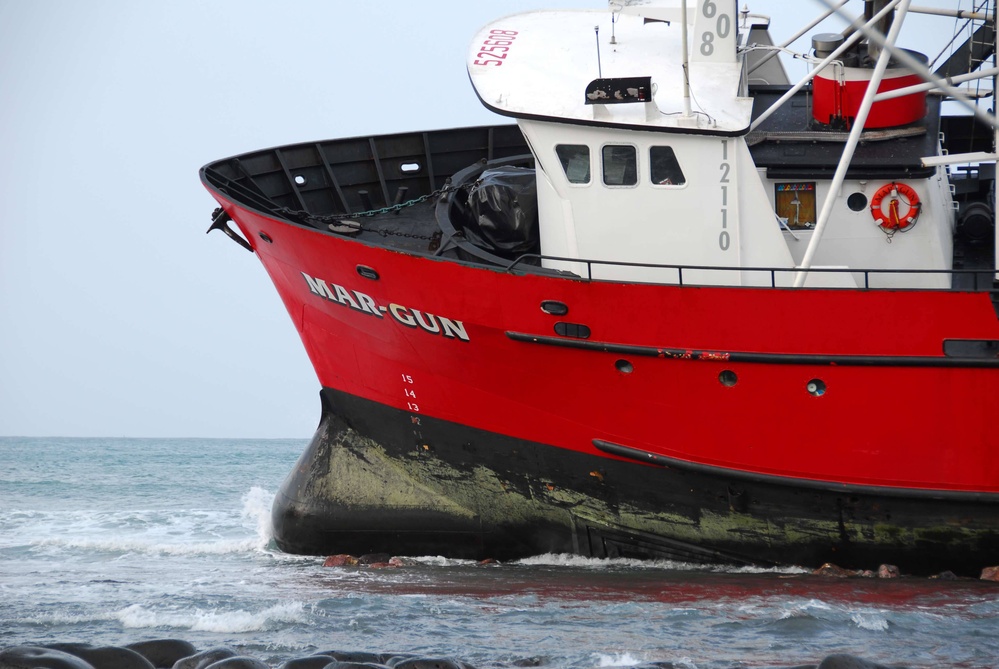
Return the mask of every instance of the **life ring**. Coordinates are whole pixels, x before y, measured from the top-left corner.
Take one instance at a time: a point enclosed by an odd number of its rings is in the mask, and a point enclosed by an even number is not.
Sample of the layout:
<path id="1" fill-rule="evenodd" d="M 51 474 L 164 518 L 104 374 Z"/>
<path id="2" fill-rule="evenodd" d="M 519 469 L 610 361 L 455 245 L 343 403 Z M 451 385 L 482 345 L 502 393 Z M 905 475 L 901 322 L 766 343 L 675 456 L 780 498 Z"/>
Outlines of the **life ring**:
<path id="1" fill-rule="evenodd" d="M 921 204 L 915 189 L 903 183 L 892 182 L 881 187 L 872 197 L 870 207 L 871 213 L 877 224 L 886 232 L 905 231 L 915 225 L 921 210 Z M 900 202 L 908 207 L 904 212 L 900 211 Z M 889 198 L 885 208 L 885 198 Z"/>

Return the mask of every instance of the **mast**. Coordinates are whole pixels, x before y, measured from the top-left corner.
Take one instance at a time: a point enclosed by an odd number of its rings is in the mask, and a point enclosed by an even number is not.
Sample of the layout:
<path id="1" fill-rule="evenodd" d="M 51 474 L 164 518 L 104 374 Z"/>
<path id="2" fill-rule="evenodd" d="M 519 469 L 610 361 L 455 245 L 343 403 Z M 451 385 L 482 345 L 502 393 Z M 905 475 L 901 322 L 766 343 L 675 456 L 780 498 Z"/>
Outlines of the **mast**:
<path id="1" fill-rule="evenodd" d="M 681 0 L 681 4 L 682 56 L 683 90 L 684 117 L 690 117 L 692 113 L 690 97 L 689 68 L 688 41 L 687 8 L 686 0 Z"/>
<path id="2" fill-rule="evenodd" d="M 807 271 L 811 265 L 839 194 L 869 114 L 874 103 L 874 98 L 892 56 L 892 52 L 911 0 L 900 0 L 896 8 L 896 14 L 886 37 L 884 47 L 879 52 L 876 67 L 866 90 L 838 165 L 809 243 L 795 279 L 794 288 L 803 286 L 807 278 Z"/>

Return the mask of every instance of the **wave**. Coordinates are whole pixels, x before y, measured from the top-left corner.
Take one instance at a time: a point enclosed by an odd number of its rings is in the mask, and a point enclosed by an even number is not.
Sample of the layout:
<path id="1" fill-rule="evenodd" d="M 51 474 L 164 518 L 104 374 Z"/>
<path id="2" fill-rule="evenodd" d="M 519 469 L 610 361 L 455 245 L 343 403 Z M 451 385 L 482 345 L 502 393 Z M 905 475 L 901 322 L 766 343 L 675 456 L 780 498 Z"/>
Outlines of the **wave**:
<path id="1" fill-rule="evenodd" d="M 813 617 L 818 617 L 812 612 L 817 611 L 829 612 L 834 611 L 834 607 L 824 601 L 816 599 L 811 599 L 804 601 L 797 601 L 784 605 L 779 616 L 780 621 L 794 618 Z"/>
<path id="2" fill-rule="evenodd" d="M 642 663 L 642 659 L 637 658 L 628 652 L 618 654 L 608 654 L 598 653 L 596 656 L 596 666 L 601 668 L 608 667 L 630 667 Z"/>
<path id="3" fill-rule="evenodd" d="M 601 558 L 587 557 L 570 554 L 547 553 L 515 561 L 514 564 L 529 566 L 549 566 L 594 569 L 636 569 L 682 571 L 693 571 L 717 573 L 750 574 L 811 574 L 811 570 L 796 566 L 778 567 L 760 567 L 736 565 L 715 565 L 666 560 L 643 560 L 631 558 Z"/>
<path id="4" fill-rule="evenodd" d="M 217 609 L 205 610 L 198 608 L 179 611 L 166 611 L 151 609 L 138 605 L 132 605 L 114 613 L 113 618 L 117 620 L 126 628 L 167 628 L 218 633 L 242 633 L 264 631 L 269 631 L 286 624 L 304 625 L 310 623 L 310 615 L 303 602 L 285 602 L 257 611 L 236 610 L 226 611 Z"/>
<path id="5" fill-rule="evenodd" d="M 807 620 L 839 626 L 851 624 L 857 628 L 873 632 L 883 632 L 888 631 L 890 624 L 887 617 L 888 611 L 875 609 L 856 609 L 850 606 L 843 606 L 815 599 L 779 603 L 777 617 L 777 621 L 794 621 Z M 739 611 L 743 613 L 751 612 L 763 618 L 767 617 L 772 604 L 760 605 L 739 606 Z"/>
<path id="6" fill-rule="evenodd" d="M 628 652 L 622 652 L 624 653 L 612 654 L 597 653 L 595 656 L 595 666 L 599 669 L 616 667 L 627 668 L 646 664 L 651 660 L 639 658 Z M 684 657 L 664 664 L 666 666 L 673 667 L 676 669 L 696 669 L 697 665 L 688 657 Z M 650 661 L 658 665 L 664 665 L 661 659 Z"/>
<path id="7" fill-rule="evenodd" d="M 255 521 L 255 526 L 257 534 L 257 543 L 259 548 L 264 548 L 270 544 L 274 536 L 271 511 L 275 494 L 257 486 L 253 486 L 243 497 L 242 517 Z"/>
<path id="8" fill-rule="evenodd" d="M 870 631 L 887 631 L 889 628 L 889 621 L 882 613 L 874 611 L 868 611 L 866 612 L 856 612 L 851 615 L 851 620 L 858 628 Z"/>
<path id="9" fill-rule="evenodd" d="M 138 538 L 116 537 L 107 538 L 50 538 L 37 541 L 33 545 L 41 547 L 49 547 L 68 548 L 95 552 L 157 554 L 174 556 L 185 555 L 193 556 L 202 555 L 220 555 L 250 552 L 259 547 L 257 538 L 201 542 L 162 542 Z"/>
<path id="10" fill-rule="evenodd" d="M 34 615 L 20 621 L 46 627 L 71 624 L 75 625 L 99 622 L 116 622 L 127 628 L 163 628 L 220 633 L 237 633 L 267 631 L 286 624 L 309 625 L 309 612 L 304 603 L 295 601 L 276 604 L 260 611 L 208 609 L 194 608 L 187 610 L 158 610 L 135 604 L 116 611 L 77 614 L 57 613 Z"/>
<path id="11" fill-rule="evenodd" d="M 255 486 L 243 495 L 239 512 L 195 509 L 173 511 L 133 509 L 116 511 L 76 511 L 61 512 L 13 511 L 3 515 L 18 521 L 15 542 L 28 547 L 66 549 L 100 552 L 179 556 L 222 555 L 273 550 L 273 532 L 270 509 L 274 494 Z"/>

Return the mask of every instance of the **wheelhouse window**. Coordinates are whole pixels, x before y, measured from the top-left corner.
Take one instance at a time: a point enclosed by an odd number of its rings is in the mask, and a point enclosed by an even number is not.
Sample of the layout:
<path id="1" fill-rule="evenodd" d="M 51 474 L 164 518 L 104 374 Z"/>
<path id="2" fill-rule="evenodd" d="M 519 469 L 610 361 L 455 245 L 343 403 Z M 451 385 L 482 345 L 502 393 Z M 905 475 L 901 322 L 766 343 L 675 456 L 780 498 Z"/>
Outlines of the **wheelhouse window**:
<path id="1" fill-rule="evenodd" d="M 590 180 L 590 148 L 585 145 L 563 145 L 556 145 L 556 152 L 568 181 L 572 184 L 588 184 Z"/>
<path id="2" fill-rule="evenodd" d="M 676 158 L 674 150 L 668 146 L 651 146 L 650 151 L 650 172 L 651 182 L 656 185 L 675 186 L 683 186 L 686 182 L 685 177 Z"/>
<path id="3" fill-rule="evenodd" d="M 626 145 L 607 145 L 602 148 L 602 162 L 603 184 L 610 186 L 632 186 L 638 183 L 637 157 L 637 151 L 634 146 Z"/>

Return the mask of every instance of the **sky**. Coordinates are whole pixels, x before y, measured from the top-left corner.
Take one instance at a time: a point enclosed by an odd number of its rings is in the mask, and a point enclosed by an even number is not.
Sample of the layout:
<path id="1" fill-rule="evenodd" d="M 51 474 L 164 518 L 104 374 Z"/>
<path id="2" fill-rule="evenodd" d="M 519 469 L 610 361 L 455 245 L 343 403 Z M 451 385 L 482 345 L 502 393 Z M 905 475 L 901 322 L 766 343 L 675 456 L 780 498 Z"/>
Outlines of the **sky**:
<path id="1" fill-rule="evenodd" d="M 469 40 L 482 25 L 500 16 L 535 9 L 607 7 L 598 0 L 384 0 L 378 3 L 325 0 L 170 0 L 155 3 L 126 0 L 0 0 L 0 436 L 208 437 L 241 438 L 310 437 L 320 417 L 319 384 L 286 311 L 258 261 L 218 232 L 205 236 L 215 202 L 199 182 L 198 168 L 216 159 L 271 146 L 335 138 L 506 122 L 481 107 L 468 82 L 464 59 Z M 754 0 L 751 11 L 773 15 L 771 31 L 778 41 L 823 10 L 817 2 Z M 923 0 L 919 4 L 952 8 L 955 0 Z M 788 68 L 793 79 L 806 73 L 800 60 Z"/>

